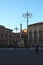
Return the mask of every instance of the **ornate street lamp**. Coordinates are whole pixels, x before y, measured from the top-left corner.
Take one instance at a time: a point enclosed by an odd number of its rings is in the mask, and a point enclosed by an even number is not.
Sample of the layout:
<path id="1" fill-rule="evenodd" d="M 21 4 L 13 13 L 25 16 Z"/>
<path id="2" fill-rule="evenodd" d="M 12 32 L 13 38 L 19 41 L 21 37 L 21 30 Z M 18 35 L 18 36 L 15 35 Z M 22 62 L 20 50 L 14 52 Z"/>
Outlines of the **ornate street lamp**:
<path id="1" fill-rule="evenodd" d="M 30 12 L 29 14 L 27 10 L 27 13 L 24 13 L 23 16 L 25 18 L 27 18 L 27 46 L 28 48 L 29 41 L 28 30 L 28 18 L 31 18 L 32 16 L 32 14 Z"/>
<path id="2" fill-rule="evenodd" d="M 14 31 L 15 29 L 17 34 L 18 27 L 14 28 Z"/>

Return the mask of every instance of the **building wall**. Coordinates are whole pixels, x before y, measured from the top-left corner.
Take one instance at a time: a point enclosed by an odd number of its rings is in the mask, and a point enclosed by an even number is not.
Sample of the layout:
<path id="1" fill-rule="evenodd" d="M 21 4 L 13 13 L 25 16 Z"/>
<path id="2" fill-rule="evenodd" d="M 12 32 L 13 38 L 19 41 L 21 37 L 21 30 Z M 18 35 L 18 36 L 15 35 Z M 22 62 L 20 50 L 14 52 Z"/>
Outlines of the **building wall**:
<path id="1" fill-rule="evenodd" d="M 36 46 L 36 44 L 39 44 L 39 46 L 43 46 L 43 22 L 40 23 L 32 24 L 28 26 L 28 31 L 29 29 L 28 34 L 28 38 L 30 39 L 28 39 L 30 46 Z M 8 45 L 13 46 L 15 46 L 16 44 L 15 42 L 16 40 L 18 41 L 16 42 L 20 42 L 20 33 L 14 34 L 16 33 L 13 33 L 11 29 L 5 28 L 4 26 L 0 26 L 0 46 L 4 46 L 2 45 L 6 46 L 10 46 Z M 24 43 L 22 44 L 23 48 L 26 44 L 27 42 L 26 38 L 27 40 L 27 33 L 23 33 L 25 34 L 22 34 L 22 38 L 26 40 L 24 41 L 23 39 Z M 17 45 L 18 47 L 18 45 L 19 43 Z M 25 43 L 25 41 L 26 41 L 26 42 Z M 21 45 L 21 44 L 20 43 L 20 45 Z"/>
<path id="2" fill-rule="evenodd" d="M 0 45 L 5 45 L 3 46 L 8 45 L 12 44 L 12 30 L 4 27 L 2 26 L 0 26 Z"/>
<path id="3" fill-rule="evenodd" d="M 36 23 L 38 24 L 33 24 L 28 26 L 29 33 L 28 31 L 29 35 L 28 33 L 29 39 L 29 43 L 32 47 L 32 45 L 35 46 L 37 44 L 39 44 L 39 46 L 43 46 L 43 23 Z"/>

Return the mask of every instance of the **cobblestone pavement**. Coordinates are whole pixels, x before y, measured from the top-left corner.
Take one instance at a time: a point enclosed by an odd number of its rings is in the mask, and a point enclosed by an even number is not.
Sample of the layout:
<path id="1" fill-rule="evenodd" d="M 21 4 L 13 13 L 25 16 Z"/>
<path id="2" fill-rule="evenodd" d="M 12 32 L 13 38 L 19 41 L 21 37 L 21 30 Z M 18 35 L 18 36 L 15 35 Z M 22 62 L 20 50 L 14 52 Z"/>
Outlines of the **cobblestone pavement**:
<path id="1" fill-rule="evenodd" d="M 29 49 L 23 48 L 8 48 L 4 49 L 6 48 L 1 49 L 0 47 L 0 65 L 43 65 L 43 48 L 38 48 L 38 53 L 36 53 L 35 48 L 27 48 Z"/>

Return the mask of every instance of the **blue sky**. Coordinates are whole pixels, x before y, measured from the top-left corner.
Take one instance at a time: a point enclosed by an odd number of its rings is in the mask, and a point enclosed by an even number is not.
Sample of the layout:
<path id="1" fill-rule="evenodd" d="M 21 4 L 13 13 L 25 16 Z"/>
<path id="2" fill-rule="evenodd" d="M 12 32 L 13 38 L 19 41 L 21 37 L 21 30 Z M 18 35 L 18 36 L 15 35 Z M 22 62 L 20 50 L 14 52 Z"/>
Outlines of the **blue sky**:
<path id="1" fill-rule="evenodd" d="M 15 27 L 18 27 L 19 28 L 18 32 L 20 29 L 20 23 L 22 23 L 22 27 L 23 29 L 26 28 L 26 23 L 27 25 L 26 18 L 23 18 L 22 15 L 28 11 L 29 13 L 33 13 L 32 14 L 31 20 L 29 17 L 29 21 L 28 24 L 32 24 L 38 22 L 42 22 L 43 20 L 43 0 L 0 0 L 0 25 L 4 25 L 4 26 L 13 30 L 14 30 Z"/>

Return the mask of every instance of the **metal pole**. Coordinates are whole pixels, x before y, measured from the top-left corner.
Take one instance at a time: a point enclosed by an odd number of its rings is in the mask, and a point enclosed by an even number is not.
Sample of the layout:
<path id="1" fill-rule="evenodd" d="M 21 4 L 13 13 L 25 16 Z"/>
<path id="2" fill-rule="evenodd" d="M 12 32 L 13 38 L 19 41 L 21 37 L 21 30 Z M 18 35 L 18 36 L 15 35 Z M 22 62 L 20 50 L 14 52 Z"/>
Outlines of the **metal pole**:
<path id="1" fill-rule="evenodd" d="M 27 48 L 28 46 L 28 39 L 29 41 L 28 36 L 28 10 L 27 13 Z"/>
<path id="2" fill-rule="evenodd" d="M 21 35 L 22 31 L 21 33 L 22 29 L 22 24 L 20 24 L 20 44 L 22 45 Z"/>
<path id="3" fill-rule="evenodd" d="M 16 31 L 16 34 L 18 29 L 17 27 L 13 29 L 17 30 Z"/>
<path id="4" fill-rule="evenodd" d="M 17 30 L 16 31 L 16 42 L 18 40 L 17 37 L 17 32 L 18 28 L 17 27 L 13 29 Z"/>

